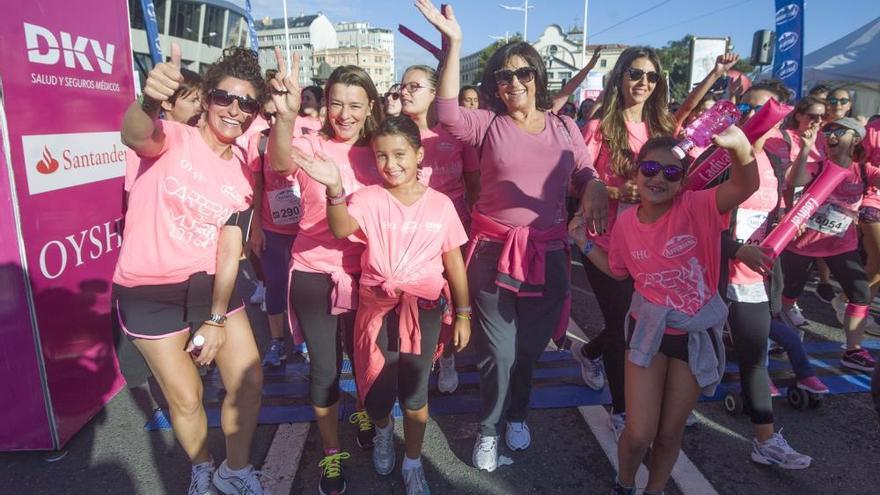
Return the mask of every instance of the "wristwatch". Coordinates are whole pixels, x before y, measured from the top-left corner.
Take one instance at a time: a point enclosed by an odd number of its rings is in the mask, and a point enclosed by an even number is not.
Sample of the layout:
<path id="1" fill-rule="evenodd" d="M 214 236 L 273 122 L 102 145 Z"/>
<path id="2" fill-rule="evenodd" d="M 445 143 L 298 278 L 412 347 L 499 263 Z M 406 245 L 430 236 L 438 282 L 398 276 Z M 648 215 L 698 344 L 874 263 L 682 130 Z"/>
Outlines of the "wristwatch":
<path id="1" fill-rule="evenodd" d="M 207 321 L 213 323 L 217 325 L 224 325 L 227 319 L 227 316 L 223 314 L 211 314 L 209 319 L 205 321 Z"/>

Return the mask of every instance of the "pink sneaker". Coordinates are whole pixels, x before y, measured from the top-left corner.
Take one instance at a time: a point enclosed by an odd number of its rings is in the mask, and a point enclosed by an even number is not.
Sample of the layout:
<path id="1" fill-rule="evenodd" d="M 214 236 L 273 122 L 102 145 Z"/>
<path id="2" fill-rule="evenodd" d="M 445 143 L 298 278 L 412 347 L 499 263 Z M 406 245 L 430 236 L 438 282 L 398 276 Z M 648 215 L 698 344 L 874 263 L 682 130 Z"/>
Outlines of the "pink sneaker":
<path id="1" fill-rule="evenodd" d="M 770 383 L 770 387 L 771 397 L 780 397 L 783 395 L 780 391 L 772 381 Z"/>
<path id="2" fill-rule="evenodd" d="M 812 393 L 819 394 L 826 394 L 830 392 L 827 386 L 822 382 L 815 376 L 812 376 L 798 380 L 796 386 L 800 389 L 805 390 Z"/>

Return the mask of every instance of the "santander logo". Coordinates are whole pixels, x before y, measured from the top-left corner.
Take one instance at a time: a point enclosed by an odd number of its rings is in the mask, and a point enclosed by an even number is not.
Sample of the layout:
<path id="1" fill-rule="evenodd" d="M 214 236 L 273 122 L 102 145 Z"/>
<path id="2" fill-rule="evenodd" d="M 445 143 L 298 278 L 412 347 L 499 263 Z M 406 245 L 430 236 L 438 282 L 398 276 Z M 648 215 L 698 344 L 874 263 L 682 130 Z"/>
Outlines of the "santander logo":
<path id="1" fill-rule="evenodd" d="M 697 243 L 695 236 L 685 234 L 687 235 L 678 235 L 673 237 L 668 240 L 664 247 L 663 256 L 667 258 L 673 258 L 687 253 L 694 249 Z"/>
<path id="2" fill-rule="evenodd" d="M 51 174 L 58 170 L 59 166 L 59 162 L 52 156 L 47 146 L 44 146 L 44 150 L 42 155 L 42 159 L 37 162 L 35 166 L 36 170 L 42 174 Z"/>

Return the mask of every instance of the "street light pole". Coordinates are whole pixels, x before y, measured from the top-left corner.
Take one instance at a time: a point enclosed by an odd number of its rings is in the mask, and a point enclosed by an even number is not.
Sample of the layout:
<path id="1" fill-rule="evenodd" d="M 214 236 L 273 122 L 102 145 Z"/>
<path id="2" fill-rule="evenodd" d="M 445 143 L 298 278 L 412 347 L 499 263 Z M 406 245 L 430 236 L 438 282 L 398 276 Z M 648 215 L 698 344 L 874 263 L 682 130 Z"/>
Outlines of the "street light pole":
<path id="1" fill-rule="evenodd" d="M 523 41 L 528 42 L 527 30 L 528 24 L 528 10 L 534 8 L 534 6 L 529 5 L 529 0 L 525 0 L 523 5 L 519 6 L 510 6 L 502 4 L 497 4 L 502 8 L 506 10 L 518 11 L 522 11 L 524 14 L 524 22 L 523 37 Z"/>
<path id="2" fill-rule="evenodd" d="M 585 65 L 587 62 L 587 37 L 588 15 L 588 8 L 589 0 L 584 0 L 583 28 L 582 41 L 582 65 Z"/>

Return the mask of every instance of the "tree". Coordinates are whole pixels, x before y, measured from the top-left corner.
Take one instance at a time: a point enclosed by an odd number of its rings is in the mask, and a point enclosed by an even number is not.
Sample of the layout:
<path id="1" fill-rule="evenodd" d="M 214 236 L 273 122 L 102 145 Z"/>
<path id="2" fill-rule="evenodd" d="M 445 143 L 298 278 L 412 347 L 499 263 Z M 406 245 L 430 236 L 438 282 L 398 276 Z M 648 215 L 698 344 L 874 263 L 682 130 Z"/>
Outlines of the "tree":
<path id="1" fill-rule="evenodd" d="M 688 81 L 690 46 L 690 38 L 693 36 L 689 34 L 678 40 L 670 41 L 663 47 L 656 50 L 663 70 L 669 74 L 669 78 L 671 99 L 675 101 L 680 102 L 684 100 L 689 92 Z"/>
<path id="2" fill-rule="evenodd" d="M 501 40 L 497 40 L 480 51 L 479 69 L 475 81 L 481 81 L 483 76 L 483 72 L 491 56 L 500 48 L 510 42 L 522 40 L 520 33 L 517 33 L 509 38 L 509 41 Z"/>

